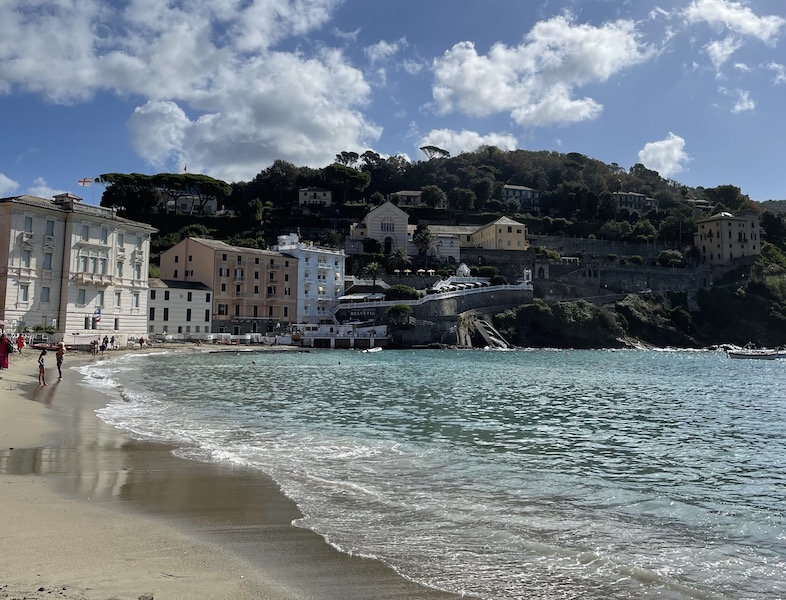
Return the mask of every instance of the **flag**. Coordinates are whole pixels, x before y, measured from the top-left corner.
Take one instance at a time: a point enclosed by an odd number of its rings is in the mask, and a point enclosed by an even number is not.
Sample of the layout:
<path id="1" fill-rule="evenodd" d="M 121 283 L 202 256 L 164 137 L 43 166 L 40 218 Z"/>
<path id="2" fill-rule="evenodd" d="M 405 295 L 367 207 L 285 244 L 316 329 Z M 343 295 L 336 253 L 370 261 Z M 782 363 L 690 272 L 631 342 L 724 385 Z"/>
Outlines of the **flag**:
<path id="1" fill-rule="evenodd" d="M 83 178 L 77 181 L 80 186 L 88 187 L 86 186 L 91 186 L 92 182 L 92 178 Z"/>

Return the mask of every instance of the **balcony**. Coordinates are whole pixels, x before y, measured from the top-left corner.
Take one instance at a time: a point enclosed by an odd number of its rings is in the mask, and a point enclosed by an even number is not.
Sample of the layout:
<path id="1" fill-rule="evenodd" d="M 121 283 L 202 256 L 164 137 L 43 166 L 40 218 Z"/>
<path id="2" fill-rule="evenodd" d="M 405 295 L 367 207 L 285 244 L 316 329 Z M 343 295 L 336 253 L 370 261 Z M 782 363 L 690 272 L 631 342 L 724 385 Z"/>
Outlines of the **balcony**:
<path id="1" fill-rule="evenodd" d="M 105 287 L 111 285 L 114 280 L 113 276 L 104 274 L 86 273 L 77 273 L 73 275 L 74 280 L 79 284 L 90 285 L 95 285 L 99 287 Z"/>
<path id="2" fill-rule="evenodd" d="M 23 232 L 22 235 L 22 241 L 24 245 L 32 245 L 35 241 L 33 232 Z"/>
<path id="3" fill-rule="evenodd" d="M 48 248 L 54 248 L 55 244 L 55 236 L 51 235 L 46 235 L 44 245 Z"/>

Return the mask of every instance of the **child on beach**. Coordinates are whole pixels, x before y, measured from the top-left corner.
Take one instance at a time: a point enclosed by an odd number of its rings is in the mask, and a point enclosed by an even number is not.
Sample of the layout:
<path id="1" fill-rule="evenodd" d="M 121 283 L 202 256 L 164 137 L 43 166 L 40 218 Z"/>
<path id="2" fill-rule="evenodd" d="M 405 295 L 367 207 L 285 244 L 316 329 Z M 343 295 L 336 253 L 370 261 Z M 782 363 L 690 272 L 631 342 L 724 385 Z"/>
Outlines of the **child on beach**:
<path id="1" fill-rule="evenodd" d="M 47 352 L 44 348 L 39 356 L 38 360 L 39 368 L 39 385 L 46 386 L 45 375 L 45 367 L 44 363 L 45 359 L 44 358 Z"/>

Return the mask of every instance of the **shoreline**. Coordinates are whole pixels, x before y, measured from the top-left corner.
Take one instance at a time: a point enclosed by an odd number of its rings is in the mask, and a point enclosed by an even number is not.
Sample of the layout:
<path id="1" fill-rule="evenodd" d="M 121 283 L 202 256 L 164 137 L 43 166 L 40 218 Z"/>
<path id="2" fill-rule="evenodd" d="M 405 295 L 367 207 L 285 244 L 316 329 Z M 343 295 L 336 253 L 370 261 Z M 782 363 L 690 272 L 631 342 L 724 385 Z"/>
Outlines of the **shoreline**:
<path id="1" fill-rule="evenodd" d="M 291 525 L 301 513 L 266 474 L 231 465 L 199 462 L 173 456 L 172 446 L 134 439 L 100 420 L 94 411 L 109 402 L 109 397 L 82 383 L 82 377 L 71 366 L 140 350 L 110 351 L 109 356 L 93 358 L 87 353 L 67 353 L 61 382 L 50 360 L 47 387 L 37 386 L 37 351 L 27 347 L 22 355 L 13 354 L 9 370 L 0 370 L 0 554 L 5 558 L 0 574 L 0 598 L 136 599 L 146 595 L 157 598 L 298 599 L 353 599 L 390 598 L 436 600 L 458 597 L 407 580 L 380 561 L 342 554 L 314 532 Z M 141 352 L 172 349 L 154 346 Z"/>

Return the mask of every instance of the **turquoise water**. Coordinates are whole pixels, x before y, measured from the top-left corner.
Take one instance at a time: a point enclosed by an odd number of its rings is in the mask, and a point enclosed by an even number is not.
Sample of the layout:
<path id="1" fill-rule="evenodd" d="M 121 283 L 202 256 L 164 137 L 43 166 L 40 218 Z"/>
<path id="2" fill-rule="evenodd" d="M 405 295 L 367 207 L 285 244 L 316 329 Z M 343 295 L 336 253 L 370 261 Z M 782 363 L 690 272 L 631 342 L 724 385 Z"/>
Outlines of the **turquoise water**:
<path id="1" fill-rule="evenodd" d="M 354 351 L 320 351 L 308 353 L 200 353 L 129 356 L 82 369 L 94 384 L 118 390 L 122 397 L 100 412 L 102 419 L 142 437 L 174 442 L 188 458 L 244 464 L 270 474 L 305 514 L 297 525 L 315 530 L 342 551 L 379 558 L 410 578 L 441 589 L 489 599 L 786 598 L 786 361 L 735 361 L 715 352 L 597 351 L 386 351 L 369 355 Z"/>

